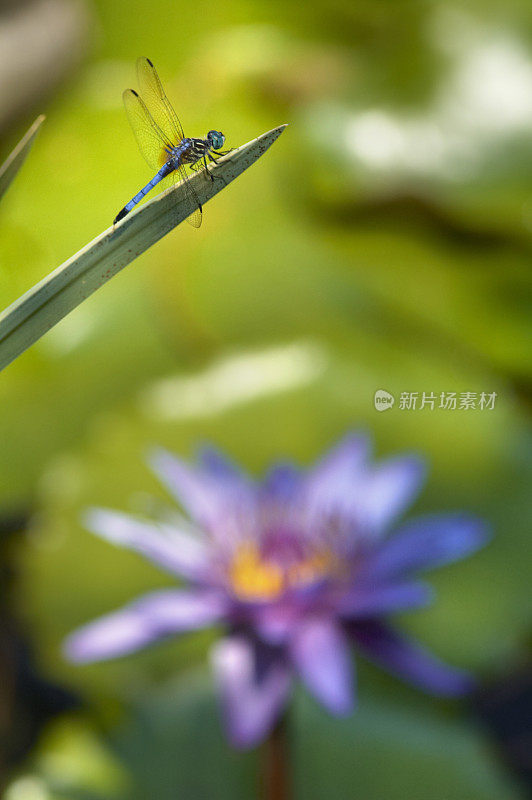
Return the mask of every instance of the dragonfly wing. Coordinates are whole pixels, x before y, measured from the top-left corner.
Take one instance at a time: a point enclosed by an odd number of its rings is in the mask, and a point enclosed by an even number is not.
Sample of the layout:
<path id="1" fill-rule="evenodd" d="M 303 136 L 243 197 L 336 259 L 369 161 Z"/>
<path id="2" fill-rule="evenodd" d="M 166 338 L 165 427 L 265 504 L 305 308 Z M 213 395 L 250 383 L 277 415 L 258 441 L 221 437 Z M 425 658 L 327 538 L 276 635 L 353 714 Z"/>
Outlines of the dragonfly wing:
<path id="1" fill-rule="evenodd" d="M 171 148 L 172 144 L 165 136 L 150 114 L 144 102 L 135 91 L 129 89 L 124 91 L 123 98 L 127 116 L 141 153 L 151 168 L 158 171 L 168 158 L 167 148 Z"/>
<path id="2" fill-rule="evenodd" d="M 138 58 L 137 63 L 137 70 L 140 92 L 155 122 L 170 140 L 177 146 L 184 137 L 184 132 L 176 113 L 166 95 L 159 77 L 153 64 L 148 58 Z"/>
<path id="3" fill-rule="evenodd" d="M 187 223 L 189 223 L 192 227 L 197 228 L 201 227 L 203 215 L 202 212 L 199 208 L 192 214 L 186 218 Z"/>
<path id="4" fill-rule="evenodd" d="M 195 191 L 190 181 L 188 172 L 183 164 L 174 173 L 182 183 L 184 192 L 189 202 L 196 209 L 185 219 L 189 224 L 196 228 L 200 228 L 202 221 L 202 213 L 199 200 Z"/>

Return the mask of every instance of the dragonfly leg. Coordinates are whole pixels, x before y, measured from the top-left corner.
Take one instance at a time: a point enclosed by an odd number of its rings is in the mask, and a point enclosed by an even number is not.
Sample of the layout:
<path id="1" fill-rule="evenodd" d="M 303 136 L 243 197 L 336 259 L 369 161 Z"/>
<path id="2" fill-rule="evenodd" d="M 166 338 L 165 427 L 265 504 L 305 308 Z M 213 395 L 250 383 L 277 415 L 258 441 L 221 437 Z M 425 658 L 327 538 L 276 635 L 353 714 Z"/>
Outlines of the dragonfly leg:
<path id="1" fill-rule="evenodd" d="M 229 150 L 225 151 L 211 151 L 213 152 L 219 157 L 221 157 L 228 154 L 233 151 L 234 147 Z M 215 158 L 211 153 L 206 154 L 208 155 L 209 160 L 215 163 L 218 163 L 219 158 Z"/>
<path id="2" fill-rule="evenodd" d="M 203 161 L 204 163 L 206 172 L 212 182 L 214 182 L 214 178 L 211 173 L 208 167 L 207 161 L 205 155 L 203 157 Z M 209 158 L 211 158 L 211 157 L 209 153 Z"/>
<path id="3" fill-rule="evenodd" d="M 206 168 L 210 178 L 211 178 L 212 183 L 217 178 L 223 181 L 223 180 L 222 176 L 212 175 L 206 164 Z M 213 163 L 218 164 L 218 159 L 215 159 L 209 152 L 207 155 L 210 161 L 215 162 Z"/>

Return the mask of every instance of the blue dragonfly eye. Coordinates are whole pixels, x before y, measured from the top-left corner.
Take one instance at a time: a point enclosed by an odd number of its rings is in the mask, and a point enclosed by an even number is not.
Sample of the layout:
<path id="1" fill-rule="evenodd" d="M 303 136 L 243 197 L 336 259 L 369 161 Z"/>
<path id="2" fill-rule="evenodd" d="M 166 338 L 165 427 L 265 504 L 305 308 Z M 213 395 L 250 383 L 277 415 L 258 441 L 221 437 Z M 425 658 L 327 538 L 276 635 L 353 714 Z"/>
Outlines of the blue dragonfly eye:
<path id="1" fill-rule="evenodd" d="M 225 142 L 225 137 L 222 132 L 213 130 L 208 132 L 207 137 L 213 149 L 217 150 L 222 148 Z"/>

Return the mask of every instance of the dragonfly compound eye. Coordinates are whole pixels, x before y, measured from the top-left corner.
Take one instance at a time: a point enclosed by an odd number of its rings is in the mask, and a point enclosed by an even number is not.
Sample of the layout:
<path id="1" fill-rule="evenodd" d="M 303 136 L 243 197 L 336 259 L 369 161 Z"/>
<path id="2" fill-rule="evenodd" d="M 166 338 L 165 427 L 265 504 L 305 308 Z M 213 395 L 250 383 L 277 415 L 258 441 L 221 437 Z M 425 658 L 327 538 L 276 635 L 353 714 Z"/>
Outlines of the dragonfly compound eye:
<path id="1" fill-rule="evenodd" d="M 219 131 L 212 130 L 206 135 L 211 144 L 213 149 L 217 150 L 222 148 L 224 144 L 225 140 L 225 136 Z"/>

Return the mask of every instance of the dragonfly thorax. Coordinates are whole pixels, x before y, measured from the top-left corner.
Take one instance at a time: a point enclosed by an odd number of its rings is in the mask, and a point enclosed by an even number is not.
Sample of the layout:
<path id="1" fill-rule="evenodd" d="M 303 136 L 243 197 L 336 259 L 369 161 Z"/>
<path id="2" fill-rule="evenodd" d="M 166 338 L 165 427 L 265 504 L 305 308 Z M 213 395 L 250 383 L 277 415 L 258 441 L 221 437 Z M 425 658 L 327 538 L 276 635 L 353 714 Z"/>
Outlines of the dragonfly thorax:
<path id="1" fill-rule="evenodd" d="M 207 155 L 211 148 L 209 141 L 199 138 L 184 138 L 177 147 L 174 148 L 171 154 L 171 158 L 176 162 L 176 166 L 183 163 L 194 164 Z"/>

